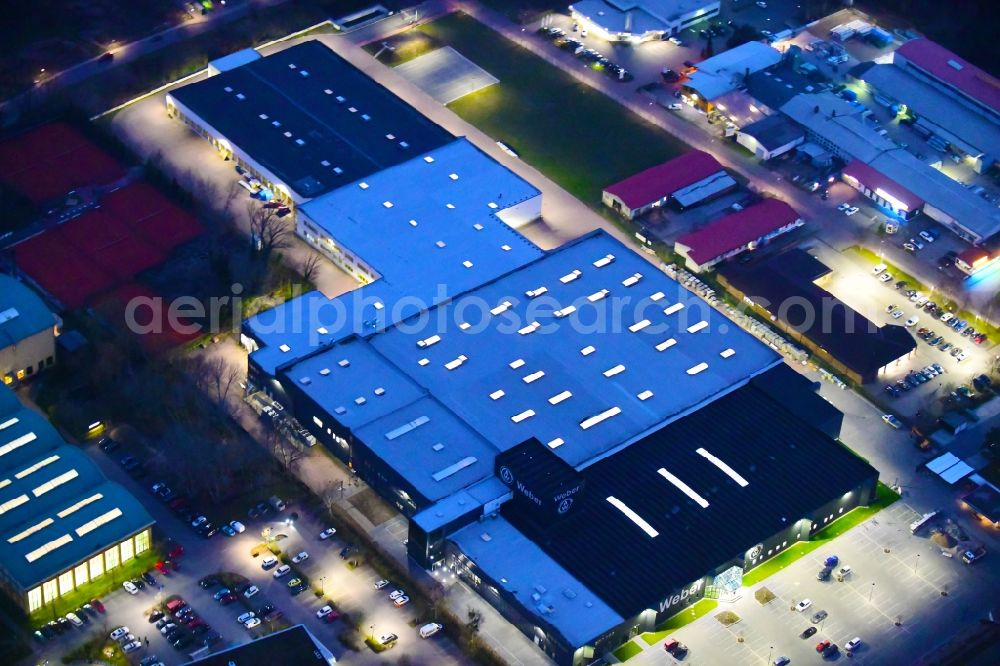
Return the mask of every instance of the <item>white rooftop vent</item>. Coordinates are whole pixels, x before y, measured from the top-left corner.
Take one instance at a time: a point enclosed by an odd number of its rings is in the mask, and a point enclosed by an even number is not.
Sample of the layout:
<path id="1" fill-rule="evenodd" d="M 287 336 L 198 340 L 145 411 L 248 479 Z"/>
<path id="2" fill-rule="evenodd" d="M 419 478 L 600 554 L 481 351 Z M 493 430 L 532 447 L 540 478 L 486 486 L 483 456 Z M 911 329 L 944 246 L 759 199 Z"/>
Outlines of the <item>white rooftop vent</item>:
<path id="1" fill-rule="evenodd" d="M 540 326 L 539 322 L 535 321 L 525 326 L 518 330 L 519 335 L 527 335 L 537 330 Z"/>
<path id="2" fill-rule="evenodd" d="M 465 330 L 469 330 L 467 329 L 471 328 L 471 324 L 467 322 L 462 322 L 459 324 L 459 328 L 464 331 Z"/>
<path id="3" fill-rule="evenodd" d="M 962 64 L 953 59 L 949 59 L 947 62 L 948 65 L 957 71 L 961 71 L 963 68 Z"/>
<path id="4" fill-rule="evenodd" d="M 318 373 L 322 376 L 326 376 L 330 375 L 331 372 L 329 368 L 322 368 Z"/>
<path id="5" fill-rule="evenodd" d="M 670 338 L 658 344 L 655 347 L 657 351 L 664 351 L 668 349 L 676 344 L 676 340 L 674 338 Z"/>
<path id="6" fill-rule="evenodd" d="M 447 203 L 446 206 L 446 208 L 450 209 L 454 209 L 456 208 L 454 204 L 452 203 Z"/>
<path id="7" fill-rule="evenodd" d="M 532 383 L 545 376 L 545 371 L 539 370 L 523 377 L 522 379 L 524 383 L 528 384 Z"/>
<path id="8" fill-rule="evenodd" d="M 430 363 L 429 359 L 425 358 L 421 358 L 418 362 L 418 365 L 422 366 L 426 366 Z"/>
<path id="9" fill-rule="evenodd" d="M 288 64 L 289 69 L 295 70 L 298 67 L 293 63 L 289 63 L 289 66 Z"/>
<path id="10" fill-rule="evenodd" d="M 328 89 L 324 89 L 324 93 L 328 95 L 332 95 L 333 93 L 333 91 L 331 89 L 327 88 Z"/>
<path id="11" fill-rule="evenodd" d="M 367 402 L 365 398 L 363 396 L 359 396 L 354 400 L 355 404 L 360 406 L 365 404 Z"/>
<path id="12" fill-rule="evenodd" d="M 361 118 L 364 121 L 368 121 L 370 120 L 370 116 L 367 114 L 363 114 L 362 113 Z"/>
<path id="13" fill-rule="evenodd" d="M 299 379 L 299 382 L 303 385 L 310 385 L 312 381 L 310 377 L 306 376 L 304 376 Z"/>
<path id="14" fill-rule="evenodd" d="M 329 167 L 331 163 L 327 160 L 322 160 L 320 164 L 324 167 Z"/>
<path id="15" fill-rule="evenodd" d="M 511 416 L 511 420 L 515 423 L 519 423 L 535 415 L 535 411 L 528 409 L 518 414 Z"/>
<path id="16" fill-rule="evenodd" d="M 619 364 L 608 369 L 603 373 L 605 377 L 612 377 L 619 374 L 625 370 L 625 365 Z"/>
<path id="17" fill-rule="evenodd" d="M 450 175 L 449 173 L 449 178 L 454 181 L 456 181 L 460 178 L 459 177 L 457 173 L 451 173 Z"/>
<path id="18" fill-rule="evenodd" d="M 299 138 L 300 139 L 296 139 L 295 142 L 297 145 L 301 146 L 305 145 L 305 141 Z"/>
<path id="19" fill-rule="evenodd" d="M 343 169 L 342 168 L 338 166 L 339 167 L 334 167 L 334 169 L 333 170 L 335 174 L 339 175 L 343 173 Z"/>
<path id="20" fill-rule="evenodd" d="M 498 305 L 490 310 L 491 315 L 499 315 L 505 312 L 513 305 L 508 301 L 504 301 Z"/>
<path id="21" fill-rule="evenodd" d="M 233 88 L 229 86 L 225 86 L 224 89 L 224 91 L 228 93 L 233 91 Z"/>
<path id="22" fill-rule="evenodd" d="M 525 291 L 525 296 L 529 298 L 535 298 L 544 294 L 548 292 L 547 287 L 541 286 L 534 289 Z"/>
<path id="23" fill-rule="evenodd" d="M 504 251 L 509 251 L 512 249 L 510 245 L 504 244 L 505 245 L 501 245 L 501 249 Z"/>
<path id="24" fill-rule="evenodd" d="M 493 539 L 492 538 L 487 532 L 485 532 L 480 535 L 480 537 L 484 542 L 489 542 Z"/>
<path id="25" fill-rule="evenodd" d="M 660 300 L 665 297 L 665 295 L 662 291 L 654 293 L 650 296 L 650 300 L 654 302 L 658 302 Z"/>
<path id="26" fill-rule="evenodd" d="M 569 390 L 565 390 L 549 398 L 548 401 L 550 404 L 555 405 L 568 399 L 573 396 Z"/>
<path id="27" fill-rule="evenodd" d="M 631 287 L 638 283 L 642 278 L 642 274 L 638 272 L 634 274 L 623 280 L 621 284 L 626 287 Z"/>
<path id="28" fill-rule="evenodd" d="M 260 115 L 259 113 L 259 118 L 262 120 L 268 120 L 269 116 L 265 113 L 261 113 Z"/>
<path id="29" fill-rule="evenodd" d="M 525 365 L 525 361 L 519 358 L 508 364 L 511 369 L 518 369 Z"/>
<path id="30" fill-rule="evenodd" d="M 595 352 L 596 348 L 592 345 L 588 345 L 580 350 L 580 352 L 583 356 L 587 356 Z"/>
<path id="31" fill-rule="evenodd" d="M 637 393 L 637 398 L 641 401 L 647 400 L 655 394 L 650 390 L 645 390 L 638 394 Z"/>
<path id="32" fill-rule="evenodd" d="M 287 138 L 291 138 L 293 136 L 291 132 L 290 131 L 286 131 L 282 134 Z"/>
<path id="33" fill-rule="evenodd" d="M 345 358 L 346 359 L 341 359 L 338 363 L 339 367 L 345 368 L 350 366 L 350 362 L 349 360 Z"/>
<path id="34" fill-rule="evenodd" d="M 573 305 L 568 306 L 560 309 L 553 312 L 554 316 L 558 318 L 563 318 L 572 314 L 578 309 Z"/>
<path id="35" fill-rule="evenodd" d="M 561 277 L 560 281 L 565 284 L 571 282 L 575 280 L 582 275 L 582 271 L 576 269 L 571 272 Z"/>
<path id="36" fill-rule="evenodd" d="M 280 121 L 276 120 L 275 120 L 270 124 L 275 127 L 277 128 L 281 126 L 281 125 Z"/>
<path id="37" fill-rule="evenodd" d="M 305 78 L 309 76 L 309 72 L 306 70 L 300 70 L 300 75 Z"/>
<path id="38" fill-rule="evenodd" d="M 489 397 L 494 401 L 499 399 L 503 397 L 505 393 L 502 389 L 498 389 L 490 394 Z"/>
<path id="39" fill-rule="evenodd" d="M 487 204 L 490 209 L 497 209 L 498 207 L 498 205 L 494 202 L 490 202 Z"/>
<path id="40" fill-rule="evenodd" d="M 343 103 L 347 100 L 342 96 L 339 95 L 335 98 L 338 103 Z"/>
<path id="41" fill-rule="evenodd" d="M 408 142 L 404 141 L 399 141 L 398 146 L 402 149 L 407 149 L 409 146 Z"/>
<path id="42" fill-rule="evenodd" d="M 385 135 L 385 138 L 390 141 L 395 140 L 396 137 L 392 134 L 390 133 Z"/>
<path id="43" fill-rule="evenodd" d="M 546 444 L 552 449 L 555 449 L 564 444 L 566 442 L 561 438 L 557 437 Z"/>
<path id="44" fill-rule="evenodd" d="M 245 100 L 246 98 L 244 94 L 242 93 L 237 93 L 236 96 L 237 99 L 241 101 Z"/>
<path id="45" fill-rule="evenodd" d="M 664 314 L 669 315 L 673 314 L 679 311 L 684 308 L 684 304 L 679 302 L 678 302 L 664 309 Z"/>
<path id="46" fill-rule="evenodd" d="M 728 358 L 734 355 L 736 351 L 731 348 L 728 348 L 719 353 L 722 358 Z"/>
<path id="47" fill-rule="evenodd" d="M 385 393 L 385 389 L 382 387 L 378 387 L 373 390 L 374 395 L 379 396 L 383 396 Z"/>
<path id="48" fill-rule="evenodd" d="M 435 161 L 433 157 L 428 155 L 423 158 L 426 163 L 432 163 Z"/>
<path id="49" fill-rule="evenodd" d="M 355 107 L 351 106 L 352 107 L 348 107 L 349 112 L 354 113 L 358 112 L 357 111 L 357 109 Z"/>
<path id="50" fill-rule="evenodd" d="M 432 346 L 437 343 L 441 341 L 441 336 L 437 334 L 431 336 L 424 339 L 418 340 L 416 344 L 420 348 L 424 348 Z"/>
<path id="51" fill-rule="evenodd" d="M 603 299 L 610 293 L 608 289 L 602 289 L 593 293 L 588 296 L 588 301 L 592 302 L 596 302 Z"/>
<path id="52" fill-rule="evenodd" d="M 479 223 L 475 223 L 473 226 L 475 230 L 480 231 L 484 229 L 483 225 Z"/>
<path id="53" fill-rule="evenodd" d="M 439 452 L 445 448 L 443 444 L 439 442 L 432 445 L 432 450 L 436 452 Z"/>
<path id="54" fill-rule="evenodd" d="M 629 327 L 630 332 L 638 332 L 649 326 L 651 323 L 649 319 L 645 319 L 638 322 Z"/>
<path id="55" fill-rule="evenodd" d="M 369 187 L 369 183 L 363 181 L 359 183 L 359 188 L 363 190 L 367 190 Z"/>
<path id="56" fill-rule="evenodd" d="M 392 208 L 394 204 L 391 201 L 387 200 L 385 201 L 384 201 L 382 205 L 387 209 Z"/>
<path id="57" fill-rule="evenodd" d="M 329 333 L 328 329 L 322 326 L 321 326 L 316 329 L 318 334 L 323 335 L 325 335 Z"/>
<path id="58" fill-rule="evenodd" d="M 467 268 L 471 268 L 473 267 L 473 263 L 470 261 L 467 260 L 463 261 L 463 266 Z"/>
<path id="59" fill-rule="evenodd" d="M 375 302 L 374 300 L 373 307 L 377 310 L 381 310 L 385 308 L 384 304 L 380 301 L 376 300 Z"/>
<path id="60" fill-rule="evenodd" d="M 347 409 L 342 406 L 337 406 L 334 410 L 336 414 L 341 415 L 345 414 Z"/>
<path id="61" fill-rule="evenodd" d="M 459 367 L 467 361 L 467 356 L 463 355 L 459 355 L 459 356 L 445 364 L 444 367 L 449 370 L 453 370 Z"/>
<path id="62" fill-rule="evenodd" d="M 621 413 L 621 409 L 616 406 L 588 418 L 578 424 L 582 429 L 586 430 L 609 418 L 613 417 Z"/>
<path id="63" fill-rule="evenodd" d="M 593 265 L 598 268 L 606 266 L 613 262 L 615 258 L 613 254 L 609 254 L 593 262 Z"/>
<path id="64" fill-rule="evenodd" d="M 707 321 L 703 320 L 696 323 L 687 328 L 687 333 L 695 333 L 704 329 L 709 326 Z"/>
<path id="65" fill-rule="evenodd" d="M 288 353 L 291 349 L 289 345 L 285 344 L 281 344 L 278 349 L 284 353 Z"/>
<path id="66" fill-rule="evenodd" d="M 690 368 L 686 372 L 690 375 L 694 375 L 698 374 L 708 368 L 708 363 L 702 362 Z"/>
<path id="67" fill-rule="evenodd" d="M 418 224 L 416 220 L 414 219 L 410 219 L 408 222 L 411 227 L 417 227 Z"/>

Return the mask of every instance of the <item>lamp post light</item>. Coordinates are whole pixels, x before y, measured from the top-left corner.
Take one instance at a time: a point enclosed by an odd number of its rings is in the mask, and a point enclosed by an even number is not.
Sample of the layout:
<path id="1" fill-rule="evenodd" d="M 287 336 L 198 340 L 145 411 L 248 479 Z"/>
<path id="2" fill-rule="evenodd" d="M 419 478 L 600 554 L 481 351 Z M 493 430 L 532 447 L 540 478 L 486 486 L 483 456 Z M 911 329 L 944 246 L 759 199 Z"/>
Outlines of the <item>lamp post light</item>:
<path id="1" fill-rule="evenodd" d="M 917 567 L 919 563 L 920 554 L 918 553 L 916 556 L 915 561 L 914 568 L 914 572 L 916 575 Z"/>
<path id="2" fill-rule="evenodd" d="M 373 642 L 374 640 L 374 635 L 375 625 L 373 624 L 371 625 L 370 626 L 370 637 Z"/>
<path id="3" fill-rule="evenodd" d="M 321 590 L 321 595 L 325 594 L 325 582 L 326 576 L 321 576 L 319 579 Z"/>
<path id="4" fill-rule="evenodd" d="M 874 589 L 876 584 L 874 580 L 870 589 L 869 596 L 869 602 L 871 602 Z"/>
<path id="5" fill-rule="evenodd" d="M 770 666 L 771 662 L 772 664 L 771 659 L 773 651 L 773 646 L 769 646 L 769 653 L 767 661 L 767 665 Z"/>

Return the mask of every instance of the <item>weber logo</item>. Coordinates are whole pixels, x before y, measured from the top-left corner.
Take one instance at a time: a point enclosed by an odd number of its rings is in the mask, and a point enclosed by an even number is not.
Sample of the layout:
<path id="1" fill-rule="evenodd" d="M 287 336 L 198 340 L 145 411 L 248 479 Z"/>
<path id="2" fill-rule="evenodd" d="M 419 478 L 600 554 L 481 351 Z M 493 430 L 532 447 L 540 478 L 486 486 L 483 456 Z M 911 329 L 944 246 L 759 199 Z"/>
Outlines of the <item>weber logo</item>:
<path id="1" fill-rule="evenodd" d="M 672 607 L 681 603 L 690 597 L 696 595 L 702 587 L 703 581 L 699 580 L 692 584 L 690 588 L 684 590 L 680 593 L 669 597 L 660 602 L 659 610 L 661 613 Z"/>

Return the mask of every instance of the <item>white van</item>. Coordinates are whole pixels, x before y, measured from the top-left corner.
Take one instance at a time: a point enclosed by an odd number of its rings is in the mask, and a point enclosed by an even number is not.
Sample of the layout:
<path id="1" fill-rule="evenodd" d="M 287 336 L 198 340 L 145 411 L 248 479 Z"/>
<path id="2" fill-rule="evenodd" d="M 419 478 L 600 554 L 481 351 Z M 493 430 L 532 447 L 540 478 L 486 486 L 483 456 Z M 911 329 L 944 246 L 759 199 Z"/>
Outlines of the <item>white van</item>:
<path id="1" fill-rule="evenodd" d="M 289 565 L 282 565 L 275 570 L 272 575 L 275 579 L 280 578 L 290 573 L 291 570 Z"/>
<path id="2" fill-rule="evenodd" d="M 261 568 L 264 570 L 268 570 L 278 564 L 278 561 L 276 557 L 272 555 L 268 555 L 262 559 L 261 564 Z"/>
<path id="3" fill-rule="evenodd" d="M 426 639 L 432 636 L 440 631 L 443 627 L 443 625 L 436 623 L 429 623 L 424 625 L 419 629 L 419 633 L 422 638 Z"/>

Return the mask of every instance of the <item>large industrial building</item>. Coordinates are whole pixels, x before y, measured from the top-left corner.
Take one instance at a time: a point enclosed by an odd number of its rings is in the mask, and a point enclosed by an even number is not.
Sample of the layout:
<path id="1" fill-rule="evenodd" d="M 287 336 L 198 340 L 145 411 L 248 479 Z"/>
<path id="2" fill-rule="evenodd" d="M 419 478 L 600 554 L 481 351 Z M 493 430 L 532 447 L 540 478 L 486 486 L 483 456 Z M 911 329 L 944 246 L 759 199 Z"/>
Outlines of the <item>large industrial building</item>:
<path id="1" fill-rule="evenodd" d="M 756 264 L 727 266 L 720 269 L 720 283 L 742 302 L 747 303 L 797 342 L 807 347 L 828 365 L 858 384 L 871 382 L 888 373 L 901 370 L 916 348 L 916 341 L 904 326 L 890 324 L 880 327 L 829 293 L 822 285 L 831 272 L 827 266 L 803 250 L 793 249 Z"/>
<path id="2" fill-rule="evenodd" d="M 66 444 L 51 425 L 38 413 L 21 406 L 16 396 L 8 388 L 0 387 L 0 552 L 0 587 L 19 607 L 32 614 L 89 582 L 99 580 L 133 558 L 150 549 L 153 520 L 138 501 L 119 484 L 109 481 L 79 448 Z"/>
<path id="3" fill-rule="evenodd" d="M 1000 232 L 1000 209 L 878 132 L 878 128 L 869 119 L 871 113 L 862 106 L 853 104 L 830 93 L 798 94 L 781 107 L 781 111 L 804 128 L 809 143 L 817 145 L 846 164 L 856 160 L 868 166 L 869 170 L 853 169 L 846 181 L 891 213 L 906 217 L 922 212 L 970 243 L 981 244 Z M 918 193 L 922 204 L 919 210 L 913 210 L 905 203 L 910 198 L 905 192 Z"/>
<path id="4" fill-rule="evenodd" d="M 873 498 L 878 472 L 836 442 L 842 417 L 777 355 L 604 231 L 596 231 L 545 253 L 516 231 L 540 212 L 539 192 L 462 139 L 414 149 L 412 157 L 348 179 L 298 206 L 299 233 L 364 285 L 333 300 L 313 291 L 245 321 L 241 338 L 249 353 L 249 390 L 263 392 L 409 519 L 408 551 L 416 567 L 454 571 L 559 664 L 586 665 L 702 597 L 732 594 L 744 573 Z M 675 200 L 685 206 L 730 187 L 731 178 L 712 157 L 699 154 L 649 179 L 637 199 L 625 202 L 630 212 Z M 821 479 L 813 473 L 816 459 L 825 461 Z"/>
<path id="5" fill-rule="evenodd" d="M 681 208 L 693 206 L 732 190 L 738 185 L 715 157 L 703 151 L 693 150 L 661 164 L 649 168 L 604 188 L 601 202 L 630 221 L 670 202 Z"/>
<path id="6" fill-rule="evenodd" d="M 677 34 L 694 24 L 718 16 L 720 9 L 720 0 L 579 0 L 569 6 L 571 16 L 587 29 L 609 41 L 623 41 L 637 43 L 652 40 L 659 40 Z"/>
<path id="7" fill-rule="evenodd" d="M 232 160 L 257 177 L 277 198 L 299 205 L 325 192 L 403 162 L 453 140 L 452 136 L 318 41 L 310 40 L 263 58 L 251 50 L 237 58 L 234 54 L 213 62 L 207 79 L 172 90 L 166 97 L 167 111 L 215 146 L 223 157 Z"/>
<path id="8" fill-rule="evenodd" d="M 56 340 L 62 322 L 46 305 L 40 297 L 28 287 L 10 276 L 0 274 L 0 377 L 6 386 L 29 378 L 54 364 L 56 352 Z"/>
<path id="9" fill-rule="evenodd" d="M 725 95 L 745 86 L 750 75 L 766 69 L 781 62 L 782 54 L 767 44 L 756 41 L 750 41 L 699 62 L 696 70 L 684 81 L 681 89 L 692 98 L 695 104 L 706 111 L 710 111 L 715 107 L 714 102 Z"/>

